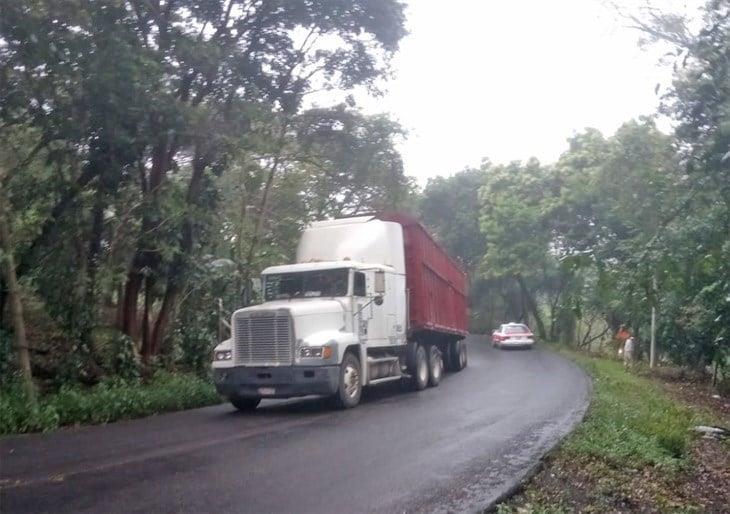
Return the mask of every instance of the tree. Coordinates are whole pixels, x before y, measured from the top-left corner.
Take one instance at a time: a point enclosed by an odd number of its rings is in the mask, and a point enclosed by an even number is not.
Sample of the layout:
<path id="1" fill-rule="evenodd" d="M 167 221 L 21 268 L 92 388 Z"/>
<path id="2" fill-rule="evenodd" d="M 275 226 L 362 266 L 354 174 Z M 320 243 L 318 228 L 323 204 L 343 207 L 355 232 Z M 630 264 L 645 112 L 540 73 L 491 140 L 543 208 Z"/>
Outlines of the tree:
<path id="1" fill-rule="evenodd" d="M 12 249 L 12 244 L 4 207 L 5 203 L 4 198 L 0 210 L 0 257 L 2 264 L 3 278 L 8 288 L 8 293 L 12 314 L 12 322 L 18 363 L 22 373 L 25 393 L 27 399 L 30 403 L 35 403 L 35 388 L 33 380 L 25 328 L 25 320 L 23 312 L 22 301 L 15 270 L 15 264 Z M 0 198 L 1 200 L 3 191 L 0 186 Z M 4 178 L 4 173 L 0 173 L 0 179 Z"/>
<path id="2" fill-rule="evenodd" d="M 548 335 L 539 306 L 535 282 L 539 280 L 555 258 L 551 253 L 551 233 L 547 224 L 556 192 L 551 183 L 552 174 L 535 159 L 531 159 L 523 165 L 517 161 L 505 166 L 495 166 L 490 169 L 487 182 L 481 190 L 480 228 L 486 239 L 487 248 L 482 265 L 482 271 L 488 278 L 508 278 L 514 280 L 521 292 L 523 305 L 521 317 L 524 321 L 528 313 L 535 321 L 539 338 L 546 339 Z"/>
<path id="3" fill-rule="evenodd" d="M 481 168 L 465 169 L 448 178 L 440 177 L 429 179 L 421 197 L 420 208 L 421 218 L 426 225 L 433 228 L 437 237 L 446 247 L 451 255 L 458 256 L 468 271 L 472 273 L 477 270 L 486 250 L 486 237 L 479 231 L 479 189 L 486 183 L 490 165 L 486 161 Z"/>
<path id="4" fill-rule="evenodd" d="M 139 227 L 122 292 L 119 328 L 141 341 L 142 354 L 148 359 L 158 351 L 177 308 L 189 264 L 206 228 L 198 215 L 215 209 L 217 199 L 212 178 L 225 172 L 257 122 L 273 128 L 266 142 L 269 162 L 260 212 L 266 211 L 267 199 L 279 169 L 284 142 L 305 95 L 317 87 L 374 87 L 403 35 L 403 7 L 398 1 L 366 2 L 317 1 L 269 2 L 228 0 L 136 2 L 83 2 L 74 11 L 58 0 L 40 0 L 31 4 L 4 4 L 0 25 L 0 57 L 2 61 L 0 115 L 5 131 L 27 123 L 38 130 L 37 148 L 54 150 L 48 158 L 72 172 L 65 175 L 63 188 L 44 212 L 44 221 L 36 237 L 17 251 L 20 276 L 37 266 L 47 250 L 60 244 L 70 212 L 83 236 L 83 256 L 70 259 L 81 278 L 73 283 L 80 308 L 72 323 L 84 344 L 90 344 L 98 308 L 100 268 L 114 242 L 107 239 L 119 198 L 137 187 L 136 208 L 126 214 L 128 223 Z M 259 219 L 250 248 L 255 251 L 263 222 Z M 141 324 L 138 318 L 139 296 L 144 296 Z"/>
<path id="5" fill-rule="evenodd" d="M 396 148 L 396 141 L 404 135 L 404 130 L 385 115 L 364 116 L 340 105 L 332 109 L 315 108 L 304 112 L 295 122 L 297 133 L 297 151 L 293 158 L 296 164 L 309 179 L 305 190 L 312 203 L 309 209 L 317 217 L 351 215 L 365 212 L 392 209 L 410 194 L 412 186 L 404 175 L 402 158 Z"/>

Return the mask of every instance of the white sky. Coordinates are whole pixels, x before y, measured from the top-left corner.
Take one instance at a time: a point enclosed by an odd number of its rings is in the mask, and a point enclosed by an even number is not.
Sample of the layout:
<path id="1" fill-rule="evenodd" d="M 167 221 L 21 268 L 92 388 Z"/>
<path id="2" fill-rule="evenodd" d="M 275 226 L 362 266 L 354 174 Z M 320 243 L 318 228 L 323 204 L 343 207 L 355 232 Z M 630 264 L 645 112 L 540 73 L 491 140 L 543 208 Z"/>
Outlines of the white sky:
<path id="1" fill-rule="evenodd" d="M 553 162 L 566 147 L 566 138 L 590 125 L 609 135 L 623 122 L 640 115 L 655 113 L 659 98 L 654 91 L 656 84 L 668 85 L 671 79 L 671 68 L 657 66 L 658 52 L 648 53 L 637 46 L 638 32 L 622 26 L 613 10 L 599 0 L 410 0 L 407 11 L 409 35 L 404 39 L 392 66 L 397 76 L 386 84 L 388 92 L 384 98 L 372 99 L 357 95 L 358 101 L 366 112 L 389 112 L 409 130 L 409 137 L 401 146 L 408 174 L 416 177 L 422 186 L 431 176 L 452 174 L 468 166 L 477 166 L 484 156 L 496 163 L 535 156 L 544 162 Z"/>

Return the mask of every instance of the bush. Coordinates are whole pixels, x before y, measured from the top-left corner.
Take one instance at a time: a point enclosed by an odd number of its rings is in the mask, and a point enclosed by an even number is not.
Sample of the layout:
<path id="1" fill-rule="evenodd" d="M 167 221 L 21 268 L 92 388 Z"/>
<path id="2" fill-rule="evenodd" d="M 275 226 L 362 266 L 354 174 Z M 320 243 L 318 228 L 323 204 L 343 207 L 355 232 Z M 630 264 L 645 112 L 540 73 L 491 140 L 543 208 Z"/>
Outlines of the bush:
<path id="1" fill-rule="evenodd" d="M 150 383 L 145 385 L 139 382 L 116 379 L 105 381 L 91 388 L 85 389 L 79 387 L 64 386 L 57 392 L 41 398 L 35 408 L 26 401 L 19 383 L 4 387 L 0 400 L 0 434 L 6 434 L 53 430 L 60 426 L 76 424 L 95 424 L 140 417 L 164 412 L 198 407 L 220 403 L 220 397 L 210 382 L 191 374 L 174 374 L 160 371 L 155 374 Z"/>

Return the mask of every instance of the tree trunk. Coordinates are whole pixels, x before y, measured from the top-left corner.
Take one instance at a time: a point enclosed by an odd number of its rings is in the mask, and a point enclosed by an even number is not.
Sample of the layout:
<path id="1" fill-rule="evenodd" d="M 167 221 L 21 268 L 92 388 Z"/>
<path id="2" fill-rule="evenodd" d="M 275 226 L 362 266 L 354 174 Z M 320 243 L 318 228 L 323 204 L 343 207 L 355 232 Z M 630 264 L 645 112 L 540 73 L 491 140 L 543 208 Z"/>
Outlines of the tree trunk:
<path id="1" fill-rule="evenodd" d="M 124 312 L 123 308 L 124 288 L 124 284 L 120 283 L 117 287 L 116 299 L 115 314 L 115 324 L 117 327 L 121 327 L 123 323 L 123 318 Z"/>
<path id="2" fill-rule="evenodd" d="M 270 192 L 279 163 L 280 155 L 277 155 L 271 167 L 266 181 L 259 208 L 258 216 L 253 234 L 251 240 L 246 258 L 246 269 L 243 278 L 243 282 L 247 287 L 250 277 L 253 258 L 256 250 L 263 226 L 265 218 L 265 212 L 268 206 L 268 200 Z"/>
<path id="3" fill-rule="evenodd" d="M 7 296 L 11 306 L 12 320 L 18 363 L 22 373 L 26 398 L 31 404 L 35 404 L 35 387 L 33 380 L 27 343 L 22 303 L 16 275 L 9 230 L 4 212 L 0 212 L 0 248 L 4 256 L 4 264 L 3 269 L 4 281 L 7 285 Z"/>
<path id="4" fill-rule="evenodd" d="M 183 222 L 180 243 L 180 248 L 169 267 L 167 285 L 161 308 L 156 319 L 150 340 L 150 348 L 155 356 L 161 347 L 177 308 L 179 294 L 185 284 L 186 262 L 193 250 L 194 240 L 194 224 L 192 208 L 198 205 L 205 170 L 210 162 L 208 156 L 203 154 L 200 149 L 196 149 L 196 153 L 193 159 L 193 169 L 187 193 L 187 199 L 188 211 Z"/>
<path id="5" fill-rule="evenodd" d="M 246 258 L 246 267 L 242 282 L 247 288 L 251 277 L 251 272 L 253 257 L 258 244 L 265 219 L 268 202 L 270 193 L 278 167 L 281 163 L 284 150 L 286 131 L 290 120 L 284 119 L 282 123 L 277 142 L 276 153 L 268 174 L 261 200 L 258 215 Z"/>
<path id="6" fill-rule="evenodd" d="M 545 327 L 536 302 L 534 298 L 528 289 L 522 275 L 517 275 L 516 279 L 520 287 L 527 305 L 527 307 L 534 318 L 537 326 L 539 337 L 543 340 L 545 340 L 547 335 Z"/>
<path id="7" fill-rule="evenodd" d="M 86 263 L 86 281 L 84 295 L 84 307 L 88 312 L 87 322 L 85 327 L 83 337 L 85 344 L 92 345 L 90 331 L 96 319 L 97 287 L 97 274 L 99 263 L 99 255 L 101 251 L 104 223 L 104 212 L 103 193 L 97 190 L 97 196 L 92 213 L 92 224 Z"/>
<path id="8" fill-rule="evenodd" d="M 165 338 L 177 307 L 177 302 L 180 289 L 179 285 L 172 283 L 167 288 L 150 338 L 152 355 L 157 355 L 162 347 Z"/>
<path id="9" fill-rule="evenodd" d="M 134 265 L 128 274 L 127 280 L 124 289 L 124 295 L 122 299 L 122 313 L 120 330 L 137 342 L 138 333 L 137 320 L 137 306 L 139 294 L 144 276 Z"/>
<path id="10" fill-rule="evenodd" d="M 153 148 L 151 154 L 152 164 L 148 180 L 142 167 L 140 180 L 143 198 L 149 205 L 143 214 L 140 233 L 137 239 L 136 250 L 129 269 L 124 294 L 122 323 L 119 328 L 124 333 L 136 340 L 139 336 L 137 318 L 137 309 L 139 296 L 145 275 L 142 271 L 147 267 L 149 274 L 154 273 L 159 264 L 160 259 L 158 254 L 149 248 L 153 247 L 154 235 L 158 222 L 150 216 L 149 210 L 155 210 L 160 187 L 171 164 L 177 144 L 169 141 L 169 137 L 165 136 Z"/>
<path id="11" fill-rule="evenodd" d="M 141 340 L 141 352 L 143 360 L 147 365 L 154 354 L 154 346 L 152 337 L 152 332 L 150 324 L 151 311 L 154 303 L 154 294 L 155 278 L 149 274 L 145 279 L 145 286 L 144 307 L 142 323 Z"/>

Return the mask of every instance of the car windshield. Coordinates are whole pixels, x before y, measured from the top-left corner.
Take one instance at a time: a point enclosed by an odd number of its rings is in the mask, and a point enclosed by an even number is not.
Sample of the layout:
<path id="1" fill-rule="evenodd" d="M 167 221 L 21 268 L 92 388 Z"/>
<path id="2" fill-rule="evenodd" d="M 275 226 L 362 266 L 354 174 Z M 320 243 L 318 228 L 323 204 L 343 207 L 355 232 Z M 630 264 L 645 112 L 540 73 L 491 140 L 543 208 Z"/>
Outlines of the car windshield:
<path id="1" fill-rule="evenodd" d="M 508 325 L 510 326 L 505 326 L 503 332 L 507 334 L 517 334 L 529 332 L 529 329 L 524 325 Z"/>
<path id="2" fill-rule="evenodd" d="M 267 274 L 264 278 L 265 283 L 264 288 L 266 301 L 281 299 L 324 296 L 329 297 L 346 296 L 348 287 L 348 269 L 334 269 L 276 274 Z"/>

